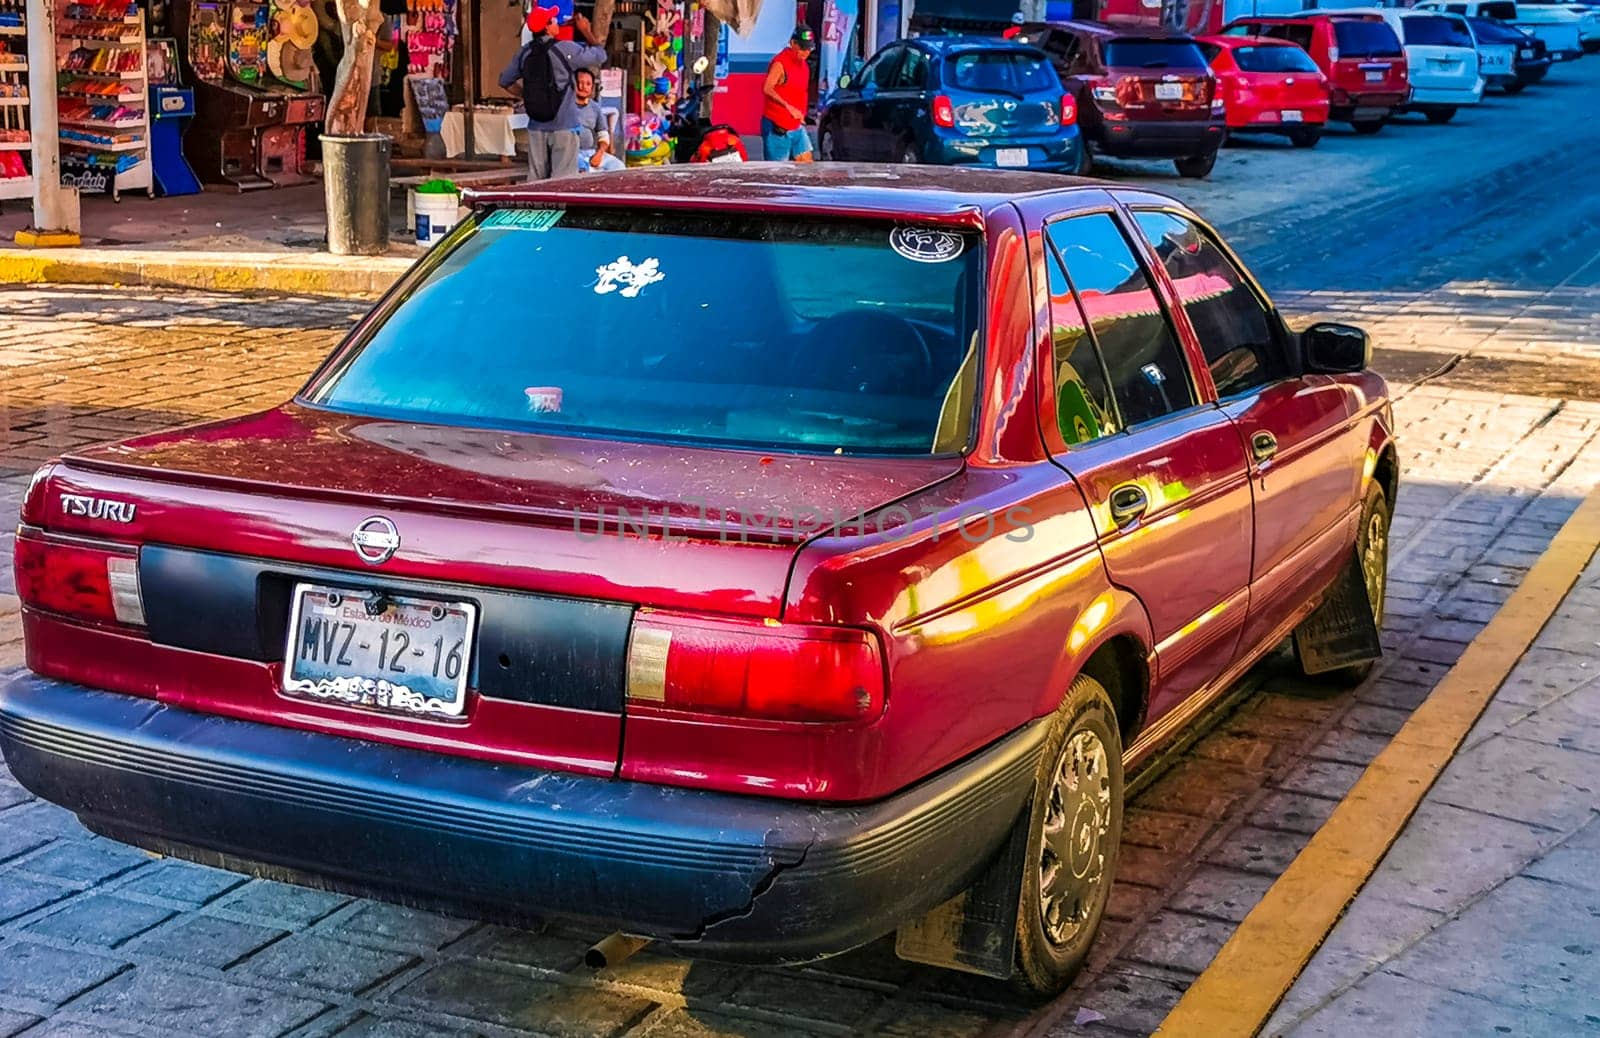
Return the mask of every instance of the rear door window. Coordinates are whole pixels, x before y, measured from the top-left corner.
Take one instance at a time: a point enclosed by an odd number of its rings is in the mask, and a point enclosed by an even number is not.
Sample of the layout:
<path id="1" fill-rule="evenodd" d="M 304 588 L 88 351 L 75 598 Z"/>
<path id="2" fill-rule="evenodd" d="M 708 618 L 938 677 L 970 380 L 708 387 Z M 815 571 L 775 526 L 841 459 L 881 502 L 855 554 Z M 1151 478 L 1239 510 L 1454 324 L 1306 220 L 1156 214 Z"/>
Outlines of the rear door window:
<path id="1" fill-rule="evenodd" d="M 882 53 L 863 70 L 861 80 L 863 84 L 870 84 L 879 89 L 891 89 L 895 81 L 901 58 L 905 51 L 905 47 L 897 47 Z"/>
<path id="2" fill-rule="evenodd" d="M 1105 62 L 1108 67 L 1156 69 L 1202 69 L 1207 66 L 1204 56 L 1194 42 L 1186 40 L 1120 39 L 1108 42 L 1105 46 Z"/>
<path id="3" fill-rule="evenodd" d="M 1335 22 L 1335 35 L 1341 58 L 1402 57 L 1403 53 L 1397 36 L 1387 24 L 1379 20 L 1366 20 L 1344 19 Z"/>
<path id="4" fill-rule="evenodd" d="M 1284 46 L 1237 47 L 1233 53 L 1234 59 L 1239 68 L 1244 71 L 1262 73 L 1314 73 L 1319 70 L 1307 54 L 1298 47 Z"/>
<path id="5" fill-rule="evenodd" d="M 1063 262 L 1103 358 L 1111 392 L 1124 424 L 1130 427 L 1194 405 L 1197 400 L 1181 348 L 1147 274 L 1111 214 L 1100 213 L 1064 219 L 1047 225 L 1048 238 Z"/>
<path id="6" fill-rule="evenodd" d="M 1068 446 L 1076 446 L 1120 431 L 1120 423 L 1105 364 L 1091 335 L 1058 254 L 1051 248 L 1047 258 L 1055 395 L 1056 421 L 1063 440 Z"/>
<path id="7" fill-rule="evenodd" d="M 905 57 L 894 80 L 894 88 L 904 90 L 923 90 L 927 85 L 929 59 L 927 54 L 916 48 L 907 48 Z"/>
<path id="8" fill-rule="evenodd" d="M 1287 372 L 1274 319 L 1245 276 L 1198 225 L 1174 213 L 1156 211 L 1136 212 L 1136 222 L 1162 263 L 1200 343 L 1219 396 L 1227 397 L 1285 377 Z"/>
<path id="9" fill-rule="evenodd" d="M 996 93 L 1016 95 L 1059 90 L 1059 80 L 1047 60 L 1040 55 L 1019 50 L 965 52 L 948 58 L 945 74 L 949 83 L 958 89 L 984 93 Z"/>
<path id="10" fill-rule="evenodd" d="M 1401 19 L 1406 45 L 1437 46 L 1473 48 L 1473 41 L 1463 21 L 1458 18 L 1439 15 L 1412 15 Z"/>

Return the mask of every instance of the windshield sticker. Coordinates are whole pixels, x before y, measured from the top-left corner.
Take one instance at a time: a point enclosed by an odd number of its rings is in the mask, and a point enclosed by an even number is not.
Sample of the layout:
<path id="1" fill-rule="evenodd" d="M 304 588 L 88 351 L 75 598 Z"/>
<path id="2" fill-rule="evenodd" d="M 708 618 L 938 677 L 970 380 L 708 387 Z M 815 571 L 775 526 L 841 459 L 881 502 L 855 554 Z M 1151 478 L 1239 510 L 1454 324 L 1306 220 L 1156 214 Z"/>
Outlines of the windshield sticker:
<path id="1" fill-rule="evenodd" d="M 957 258 L 964 251 L 965 243 L 962 235 L 948 231 L 924 228 L 896 227 L 890 233 L 890 244 L 899 255 L 909 260 L 924 263 L 943 263 Z"/>
<path id="2" fill-rule="evenodd" d="M 486 216 L 481 225 L 487 227 L 503 227 L 534 231 L 544 231 L 556 226 L 564 214 L 564 210 L 556 209 L 499 209 L 493 211 Z"/>
<path id="3" fill-rule="evenodd" d="M 596 268 L 598 280 L 594 287 L 595 294 L 608 294 L 620 291 L 621 297 L 630 299 L 638 296 L 644 288 L 664 280 L 666 275 L 659 270 L 659 259 L 651 257 L 635 264 L 626 256 L 621 256 L 615 261 Z"/>

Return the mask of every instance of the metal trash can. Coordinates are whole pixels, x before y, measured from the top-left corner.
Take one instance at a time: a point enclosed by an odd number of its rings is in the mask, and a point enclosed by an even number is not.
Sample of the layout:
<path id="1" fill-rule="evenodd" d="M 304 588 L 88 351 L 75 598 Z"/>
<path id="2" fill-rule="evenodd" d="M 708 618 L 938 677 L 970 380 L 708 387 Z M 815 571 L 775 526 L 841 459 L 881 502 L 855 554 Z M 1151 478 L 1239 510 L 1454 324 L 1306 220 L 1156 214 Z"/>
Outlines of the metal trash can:
<path id="1" fill-rule="evenodd" d="M 377 255 L 388 251 L 390 240 L 390 210 L 389 183 L 391 138 L 380 133 L 344 136 L 321 135 L 329 253 L 340 255 Z"/>

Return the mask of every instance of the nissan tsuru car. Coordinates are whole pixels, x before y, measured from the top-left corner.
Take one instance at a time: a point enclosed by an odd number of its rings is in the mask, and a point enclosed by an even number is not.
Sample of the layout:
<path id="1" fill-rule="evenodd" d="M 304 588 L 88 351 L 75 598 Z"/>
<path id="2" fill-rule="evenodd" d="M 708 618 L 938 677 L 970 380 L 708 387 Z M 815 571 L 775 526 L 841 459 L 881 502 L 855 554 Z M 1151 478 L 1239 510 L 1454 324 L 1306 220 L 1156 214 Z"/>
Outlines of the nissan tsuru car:
<path id="1" fill-rule="evenodd" d="M 793 964 L 895 934 L 901 955 L 1059 990 L 1083 960 L 1107 902 L 1123 818 L 1123 777 L 1291 634 L 1305 669 L 1359 676 L 1374 655 L 1397 466 L 1387 394 L 1359 330 L 1329 323 L 1291 332 L 1254 279 L 1202 219 L 1165 196 L 1052 175 L 858 166 L 632 172 L 477 198 L 475 215 L 418 263 L 287 404 L 269 411 L 74 452 L 41 468 L 27 491 L 15 553 L 28 668 L 0 681 L 0 745 L 17 780 L 104 835 L 164 854 L 499 921 L 564 918 L 719 958 Z"/>

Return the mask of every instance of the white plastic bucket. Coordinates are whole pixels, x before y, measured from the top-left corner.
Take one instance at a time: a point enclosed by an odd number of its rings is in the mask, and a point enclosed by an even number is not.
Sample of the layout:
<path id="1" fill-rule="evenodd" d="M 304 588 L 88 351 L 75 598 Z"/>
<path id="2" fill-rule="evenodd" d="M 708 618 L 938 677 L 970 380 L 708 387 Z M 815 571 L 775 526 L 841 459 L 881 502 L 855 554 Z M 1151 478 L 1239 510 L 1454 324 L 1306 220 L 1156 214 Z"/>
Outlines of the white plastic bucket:
<path id="1" fill-rule="evenodd" d="M 413 206 L 415 217 L 415 240 L 420 245 L 430 245 L 442 239 L 459 221 L 460 195 L 456 193 L 420 193 L 413 191 Z"/>

